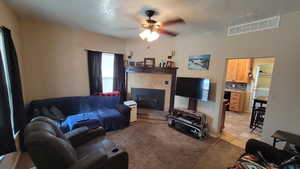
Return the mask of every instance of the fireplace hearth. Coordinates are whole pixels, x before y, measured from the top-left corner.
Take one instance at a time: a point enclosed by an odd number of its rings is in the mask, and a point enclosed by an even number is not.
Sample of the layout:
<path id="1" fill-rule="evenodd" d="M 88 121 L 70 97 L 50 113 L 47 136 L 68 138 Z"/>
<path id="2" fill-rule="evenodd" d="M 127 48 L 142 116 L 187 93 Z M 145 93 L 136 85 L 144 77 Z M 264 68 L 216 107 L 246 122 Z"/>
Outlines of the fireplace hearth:
<path id="1" fill-rule="evenodd" d="M 145 108 L 159 110 L 164 110 L 165 94 L 165 90 L 160 89 L 156 89 L 138 88 L 131 88 L 131 92 L 133 100 L 135 100 L 138 104 L 138 108 Z"/>

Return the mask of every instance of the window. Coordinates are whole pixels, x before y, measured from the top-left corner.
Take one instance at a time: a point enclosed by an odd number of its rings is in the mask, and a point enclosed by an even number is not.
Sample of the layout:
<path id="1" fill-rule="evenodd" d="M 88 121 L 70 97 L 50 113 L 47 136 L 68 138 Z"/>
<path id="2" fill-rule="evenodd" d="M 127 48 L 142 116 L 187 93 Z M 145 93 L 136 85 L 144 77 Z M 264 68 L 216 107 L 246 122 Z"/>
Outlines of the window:
<path id="1" fill-rule="evenodd" d="M 7 61 L 5 48 L 4 43 L 4 39 L 2 30 L 0 28 L 0 50 L 2 58 L 1 58 L 3 62 L 3 65 L 0 65 L 4 67 L 5 75 L 5 79 L 7 87 L 9 100 L 9 104 L 11 112 L 10 111 L 11 123 L 14 136 L 16 133 L 14 131 L 13 114 L 13 104 L 12 93 L 10 80 L 9 75 Z"/>
<path id="2" fill-rule="evenodd" d="M 112 92 L 113 90 L 113 83 L 114 65 L 114 54 L 106 53 L 102 53 L 102 63 L 101 67 L 102 71 L 102 76 L 103 92 Z"/>

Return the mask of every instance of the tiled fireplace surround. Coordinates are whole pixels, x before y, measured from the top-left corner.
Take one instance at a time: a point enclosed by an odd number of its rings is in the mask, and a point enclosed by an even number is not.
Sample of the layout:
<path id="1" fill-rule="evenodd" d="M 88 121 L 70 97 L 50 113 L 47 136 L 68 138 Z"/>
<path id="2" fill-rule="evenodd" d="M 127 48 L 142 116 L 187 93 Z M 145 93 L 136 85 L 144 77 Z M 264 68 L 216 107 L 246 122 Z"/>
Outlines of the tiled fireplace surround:
<path id="1" fill-rule="evenodd" d="M 133 72 L 128 74 L 128 94 L 129 100 L 131 97 L 131 88 L 139 88 L 156 89 L 160 89 L 165 90 L 165 96 L 164 111 L 168 111 L 169 109 L 170 102 L 171 82 L 171 75 L 169 74 L 161 74 L 141 73 L 133 73 Z M 168 81 L 168 84 L 165 84 L 165 81 Z"/>

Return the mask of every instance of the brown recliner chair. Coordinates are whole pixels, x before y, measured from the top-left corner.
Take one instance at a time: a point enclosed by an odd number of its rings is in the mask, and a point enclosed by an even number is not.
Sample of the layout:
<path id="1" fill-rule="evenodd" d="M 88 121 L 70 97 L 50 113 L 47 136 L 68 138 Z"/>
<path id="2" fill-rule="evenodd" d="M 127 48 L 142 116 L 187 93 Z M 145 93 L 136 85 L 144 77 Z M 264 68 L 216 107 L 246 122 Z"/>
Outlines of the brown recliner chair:
<path id="1" fill-rule="evenodd" d="M 30 156 L 37 169 L 128 169 L 128 153 L 119 148 L 119 147 L 108 140 L 104 139 L 105 132 L 103 128 L 89 129 L 86 127 L 82 127 L 74 130 L 64 135 L 52 120 L 46 117 L 37 117 L 30 122 L 26 127 L 24 137 L 25 145 Z"/>

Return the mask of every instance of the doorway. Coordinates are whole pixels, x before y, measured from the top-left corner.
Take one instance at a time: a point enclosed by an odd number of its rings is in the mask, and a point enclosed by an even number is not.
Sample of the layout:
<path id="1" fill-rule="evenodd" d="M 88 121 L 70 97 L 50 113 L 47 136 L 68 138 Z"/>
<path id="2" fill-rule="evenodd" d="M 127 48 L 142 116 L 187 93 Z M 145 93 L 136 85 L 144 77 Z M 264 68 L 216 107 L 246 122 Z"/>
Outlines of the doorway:
<path id="1" fill-rule="evenodd" d="M 227 59 L 226 62 L 227 68 L 225 76 L 223 101 L 221 131 L 221 138 L 238 146 L 243 147 L 249 139 L 253 138 L 256 139 L 261 139 L 262 130 L 267 107 L 269 93 L 271 86 L 274 58 L 272 57 L 265 57 L 263 58 L 241 58 Z"/>

